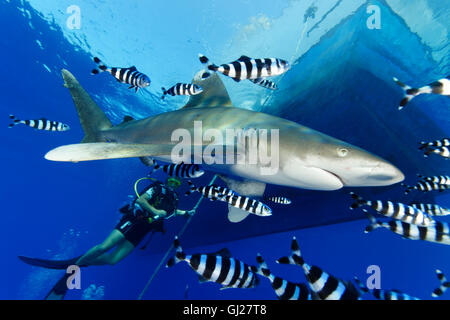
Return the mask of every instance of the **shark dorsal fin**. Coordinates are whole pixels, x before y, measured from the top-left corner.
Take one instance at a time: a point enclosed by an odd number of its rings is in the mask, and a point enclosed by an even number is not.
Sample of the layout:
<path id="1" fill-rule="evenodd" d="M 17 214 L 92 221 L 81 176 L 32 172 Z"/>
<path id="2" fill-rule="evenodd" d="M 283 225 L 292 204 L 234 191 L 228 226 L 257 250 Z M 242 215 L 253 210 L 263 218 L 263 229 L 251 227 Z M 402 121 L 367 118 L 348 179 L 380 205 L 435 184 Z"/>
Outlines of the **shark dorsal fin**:
<path id="1" fill-rule="evenodd" d="M 219 77 L 215 72 L 204 70 L 202 70 L 196 74 L 192 82 L 194 84 L 201 86 L 203 90 L 203 92 L 197 95 L 190 96 L 187 104 L 183 108 L 211 107 L 232 107 L 231 101 L 227 91 L 222 81 Z"/>

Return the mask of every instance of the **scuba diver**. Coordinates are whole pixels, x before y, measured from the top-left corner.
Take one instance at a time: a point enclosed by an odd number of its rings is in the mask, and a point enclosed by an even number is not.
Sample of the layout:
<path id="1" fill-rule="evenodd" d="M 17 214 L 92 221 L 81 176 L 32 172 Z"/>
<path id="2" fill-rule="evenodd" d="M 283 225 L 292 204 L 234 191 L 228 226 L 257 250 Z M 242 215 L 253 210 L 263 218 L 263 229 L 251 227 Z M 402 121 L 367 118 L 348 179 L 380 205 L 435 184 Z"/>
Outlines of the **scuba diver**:
<path id="1" fill-rule="evenodd" d="M 123 216 L 114 229 L 103 242 L 93 247 L 84 254 L 78 257 L 67 260 L 51 260 L 37 259 L 21 256 L 18 258 L 27 264 L 52 269 L 66 269 L 72 265 L 83 267 L 95 265 L 114 265 L 122 260 L 130 254 L 139 244 L 148 233 L 158 231 L 163 232 L 163 221 L 173 216 L 178 215 L 186 216 L 195 214 L 195 210 L 181 210 L 177 208 L 178 204 L 178 196 L 175 190 L 182 184 L 178 178 L 169 176 L 165 184 L 158 181 L 152 178 L 142 178 L 136 181 L 135 186 L 135 190 L 137 197 L 130 203 L 120 209 Z M 63 299 L 68 289 L 67 280 L 72 275 L 66 273 L 57 283 L 45 298 L 47 300 L 59 300 Z M 136 188 L 139 181 L 145 179 L 151 179 L 156 181 L 139 193 Z M 109 251 L 115 247 L 110 253 Z"/>

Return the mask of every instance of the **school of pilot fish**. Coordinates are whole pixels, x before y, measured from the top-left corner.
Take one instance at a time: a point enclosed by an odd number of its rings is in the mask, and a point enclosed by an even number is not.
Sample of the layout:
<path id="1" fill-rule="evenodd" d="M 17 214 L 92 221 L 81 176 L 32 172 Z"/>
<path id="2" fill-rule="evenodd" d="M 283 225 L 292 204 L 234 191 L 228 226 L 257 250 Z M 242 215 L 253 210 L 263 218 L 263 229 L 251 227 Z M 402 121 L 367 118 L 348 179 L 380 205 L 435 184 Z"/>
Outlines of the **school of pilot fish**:
<path id="1" fill-rule="evenodd" d="M 122 143 L 120 139 L 128 133 L 132 136 L 151 127 L 142 127 L 145 121 L 137 121 L 130 117 L 124 119 L 123 129 L 111 130 L 112 124 L 89 122 L 80 114 L 85 134 L 84 143 L 59 147 L 49 152 L 45 157 L 50 160 L 72 162 L 127 157 L 137 157 L 155 172 L 160 170 L 169 176 L 185 179 L 188 185 L 187 196 L 198 193 L 216 205 L 224 204 L 228 207 L 230 222 L 240 222 L 250 214 L 259 219 L 277 215 L 277 211 L 296 201 L 281 194 L 265 195 L 264 190 L 266 183 L 316 190 L 335 190 L 346 187 L 390 185 L 402 182 L 404 176 L 397 168 L 382 159 L 348 143 L 326 136 L 327 142 L 322 145 L 302 133 L 303 127 L 297 129 L 282 119 L 268 116 L 260 120 L 272 125 L 278 123 L 285 125 L 286 134 L 280 133 L 287 150 L 295 139 L 300 139 L 310 146 L 308 150 L 322 150 L 312 157 L 329 164 L 335 159 L 346 159 L 349 151 L 374 164 L 369 173 L 351 179 L 344 177 L 344 170 L 336 166 L 331 169 L 318 167 L 295 158 L 292 163 L 283 160 L 282 173 L 271 180 L 257 175 L 246 167 L 219 168 L 211 166 L 181 162 L 165 164 L 167 151 L 166 142 L 153 140 L 135 142 L 129 139 Z M 281 300 L 359 300 L 369 293 L 379 300 L 414 300 L 419 299 L 398 290 L 368 289 L 357 277 L 352 281 L 340 278 L 317 266 L 307 263 L 302 254 L 296 236 L 292 239 L 290 255 L 280 258 L 275 262 L 303 270 L 306 282 L 296 283 L 274 274 L 260 253 L 256 253 L 256 264 L 247 263 L 232 256 L 227 248 L 213 253 L 186 254 L 176 236 L 174 240 L 175 255 L 167 261 L 167 267 L 184 262 L 197 274 L 201 282 L 215 282 L 226 288 L 250 289 L 258 287 L 261 279 L 267 279 L 274 291 L 274 296 Z M 191 83 L 177 82 L 167 89 L 163 86 L 161 98 L 183 96 L 190 98 L 184 113 L 192 112 L 193 108 L 210 107 L 212 102 L 225 107 L 216 114 L 214 108 L 204 108 L 204 113 L 211 112 L 209 117 L 228 121 L 255 116 L 251 111 L 238 111 L 228 108 L 231 104 L 218 74 L 232 79 L 237 83 L 247 80 L 256 85 L 269 90 L 277 90 L 279 85 L 270 79 L 285 73 L 292 67 L 288 61 L 278 58 L 253 58 L 243 55 L 228 63 L 216 64 L 203 54 L 199 54 L 198 59 L 205 69 Z M 450 224 L 439 219 L 450 214 L 450 209 L 434 203 L 422 203 L 415 200 L 407 204 L 393 200 L 369 199 L 350 191 L 350 210 L 360 209 L 367 216 L 369 223 L 364 232 L 369 233 L 377 229 L 386 229 L 406 239 L 450 245 Z M 93 57 L 96 68 L 91 70 L 91 75 L 109 74 L 119 83 L 127 85 L 136 92 L 149 88 L 151 84 L 150 77 L 135 67 L 109 67 L 98 58 Z M 450 96 L 450 77 L 448 76 L 416 89 L 393 77 L 404 93 L 397 109 L 402 110 L 416 97 L 422 94 Z M 401 183 L 407 196 L 415 193 L 443 192 L 450 189 L 450 176 L 441 175 L 431 176 L 418 175 L 418 181 L 411 185 Z M 240 178 L 263 186 L 261 192 L 247 193 L 240 183 L 223 178 L 226 187 L 218 184 L 196 185 L 190 180 L 202 177 L 207 171 L 226 176 L 232 172 L 239 172 Z M 21 120 L 10 114 L 10 129 L 21 124 L 42 131 L 64 132 L 70 129 L 68 124 L 44 118 L 33 120 Z M 441 138 L 430 142 L 420 142 L 419 150 L 427 157 L 433 154 L 450 159 L 450 138 Z M 151 118 L 153 123 L 172 121 L 181 126 L 188 121 L 181 116 L 179 110 Z M 435 270 L 440 285 L 430 292 L 430 296 L 437 297 L 442 296 L 450 285 L 443 271 Z M 64 80 L 72 95 L 83 88 L 68 71 L 63 71 Z M 77 111 L 86 108 L 88 101 L 76 102 Z M 249 128 L 256 124 L 242 122 L 242 127 Z M 313 136 L 325 137 L 320 132 L 312 132 Z M 108 148 L 107 154 L 100 154 L 104 148 Z M 347 163 L 351 167 L 355 165 L 356 161 Z M 330 149 L 325 149 L 327 144 L 333 145 Z M 312 177 L 309 181 L 304 176 Z"/>

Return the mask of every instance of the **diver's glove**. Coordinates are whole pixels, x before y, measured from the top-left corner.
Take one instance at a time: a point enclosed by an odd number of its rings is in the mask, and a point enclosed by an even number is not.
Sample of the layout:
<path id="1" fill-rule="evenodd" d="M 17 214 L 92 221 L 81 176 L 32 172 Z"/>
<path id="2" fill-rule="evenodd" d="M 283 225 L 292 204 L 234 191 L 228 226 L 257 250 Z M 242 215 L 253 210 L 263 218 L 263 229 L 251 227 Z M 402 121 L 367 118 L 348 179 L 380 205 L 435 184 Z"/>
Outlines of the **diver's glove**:
<path id="1" fill-rule="evenodd" d="M 193 216 L 196 212 L 196 210 L 194 209 L 192 210 L 190 210 L 186 211 L 186 215 Z"/>

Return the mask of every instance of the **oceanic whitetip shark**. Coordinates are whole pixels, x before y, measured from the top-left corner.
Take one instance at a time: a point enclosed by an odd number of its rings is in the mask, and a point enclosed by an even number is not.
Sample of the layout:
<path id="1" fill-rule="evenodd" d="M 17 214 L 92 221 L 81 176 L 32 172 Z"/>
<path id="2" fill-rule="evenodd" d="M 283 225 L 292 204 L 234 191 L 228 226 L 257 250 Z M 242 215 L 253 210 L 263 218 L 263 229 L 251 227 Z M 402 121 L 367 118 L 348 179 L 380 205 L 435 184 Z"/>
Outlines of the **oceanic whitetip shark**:
<path id="1" fill-rule="evenodd" d="M 278 170 L 274 175 L 261 174 L 261 164 L 202 164 L 203 169 L 219 174 L 229 187 L 241 195 L 262 196 L 264 192 L 266 183 L 292 187 L 316 190 L 336 190 L 346 186 L 350 187 L 371 186 L 385 186 L 397 183 L 404 179 L 404 175 L 393 165 L 379 157 L 350 144 L 288 120 L 264 113 L 234 107 L 222 82 L 216 73 L 201 71 L 193 78 L 193 83 L 200 85 L 204 89 L 201 94 L 190 97 L 188 103 L 179 110 L 167 112 L 139 120 L 127 116 L 121 124 L 114 126 L 104 113 L 69 71 L 62 70 L 64 81 L 72 96 L 85 136 L 81 143 L 59 147 L 48 152 L 44 158 L 55 161 L 69 161 L 73 162 L 105 159 L 138 157 L 150 157 L 168 162 L 173 148 L 179 141 L 171 141 L 171 135 L 176 129 L 183 128 L 193 133 L 195 121 L 202 121 L 203 130 L 213 128 L 223 132 L 227 129 L 247 128 L 264 129 L 279 129 Z M 249 213 L 235 208 L 230 210 L 228 217 L 233 222 L 242 221 Z"/>

